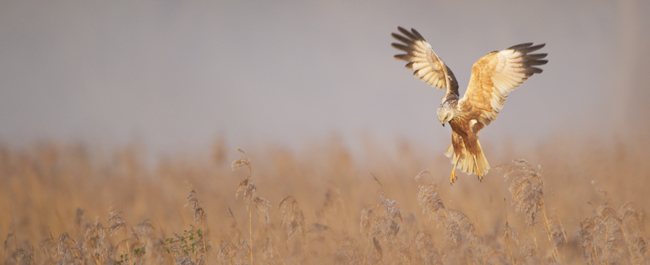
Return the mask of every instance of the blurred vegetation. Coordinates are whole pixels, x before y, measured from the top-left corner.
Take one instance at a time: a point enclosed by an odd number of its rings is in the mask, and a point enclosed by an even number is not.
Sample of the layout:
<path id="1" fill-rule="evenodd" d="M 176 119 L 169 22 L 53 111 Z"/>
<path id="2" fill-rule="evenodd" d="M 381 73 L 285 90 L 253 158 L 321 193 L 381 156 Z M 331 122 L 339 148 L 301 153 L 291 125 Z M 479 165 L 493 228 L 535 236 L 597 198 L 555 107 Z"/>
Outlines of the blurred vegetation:
<path id="1" fill-rule="evenodd" d="M 295 151 L 272 145 L 250 147 L 244 152 L 228 146 L 223 140 L 214 141 L 211 155 L 182 155 L 159 157 L 152 164 L 145 148 L 136 144 L 119 148 L 109 152 L 92 149 L 85 145 L 46 141 L 20 148 L 0 144 L 0 235 L 6 236 L 0 260 L 8 264 L 393 264 L 648 264 L 647 236 L 648 224 L 644 214 L 650 206 L 646 196 L 650 174 L 648 143 L 558 137 L 526 152 L 526 160 L 514 160 L 515 148 L 508 144 L 485 144 L 486 156 L 494 167 L 482 182 L 461 172 L 454 187 L 446 183 L 451 165 L 441 150 L 424 150 L 413 143 L 401 141 L 393 151 L 382 143 L 366 140 L 359 155 L 353 155 L 339 138 L 334 137 Z"/>

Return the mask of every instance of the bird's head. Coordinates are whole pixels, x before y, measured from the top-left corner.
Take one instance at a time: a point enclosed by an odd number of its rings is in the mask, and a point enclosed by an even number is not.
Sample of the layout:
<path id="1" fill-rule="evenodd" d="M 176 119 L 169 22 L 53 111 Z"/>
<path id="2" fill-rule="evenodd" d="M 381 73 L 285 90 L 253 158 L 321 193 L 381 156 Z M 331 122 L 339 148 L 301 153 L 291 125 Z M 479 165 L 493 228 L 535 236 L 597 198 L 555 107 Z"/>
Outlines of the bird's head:
<path id="1" fill-rule="evenodd" d="M 437 114 L 440 121 L 443 127 L 444 127 L 445 123 L 447 123 L 454 118 L 455 110 L 455 106 L 454 102 L 449 101 L 445 101 L 445 102 L 441 104 L 437 111 Z"/>

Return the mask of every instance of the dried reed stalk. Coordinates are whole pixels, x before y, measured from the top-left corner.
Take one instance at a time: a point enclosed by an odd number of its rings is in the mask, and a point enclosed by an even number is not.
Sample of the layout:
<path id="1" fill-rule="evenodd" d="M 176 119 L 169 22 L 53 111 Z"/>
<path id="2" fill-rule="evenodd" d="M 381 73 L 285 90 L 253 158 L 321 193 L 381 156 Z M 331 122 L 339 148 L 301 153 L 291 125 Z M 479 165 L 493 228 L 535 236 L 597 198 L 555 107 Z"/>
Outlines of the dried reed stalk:
<path id="1" fill-rule="evenodd" d="M 192 184 L 188 181 L 186 181 L 187 188 L 191 191 L 187 198 L 187 202 L 186 206 L 190 206 L 190 207 L 194 214 L 194 224 L 199 226 L 202 230 L 202 234 L 203 252 L 205 259 L 205 263 L 209 264 L 206 240 L 206 230 L 204 221 L 206 216 L 203 203 L 199 199 L 197 194 Z"/>
<path id="2" fill-rule="evenodd" d="M 258 213 L 264 214 L 267 227 L 270 222 L 268 211 L 270 207 L 270 202 L 264 198 L 256 196 L 256 187 L 253 182 L 252 176 L 252 167 L 250 161 L 243 150 L 237 148 L 236 150 L 242 153 L 244 155 L 231 163 L 231 167 L 233 171 L 243 167 L 248 168 L 249 172 L 247 179 L 240 182 L 236 192 L 236 199 L 241 191 L 243 194 L 244 199 L 249 211 L 249 239 L 251 252 L 250 255 L 251 264 L 254 264 L 253 246 L 252 233 L 252 216 L 253 208 L 257 209 Z"/>
<path id="3" fill-rule="evenodd" d="M 537 215 L 542 212 L 547 238 L 553 249 L 553 258 L 555 262 L 560 262 L 558 248 L 554 242 L 551 229 L 545 207 L 543 191 L 544 180 L 541 174 L 541 166 L 537 170 L 523 158 L 519 160 L 513 160 L 515 165 L 508 168 L 503 177 L 507 180 L 511 175 L 515 175 L 508 188 L 512 195 L 512 204 L 517 212 L 525 214 L 527 223 L 533 232 L 533 238 L 535 245 L 535 249 L 539 254 L 539 247 L 536 238 L 536 231 L 535 227 Z M 497 169 L 500 170 L 505 166 L 498 166 Z"/>

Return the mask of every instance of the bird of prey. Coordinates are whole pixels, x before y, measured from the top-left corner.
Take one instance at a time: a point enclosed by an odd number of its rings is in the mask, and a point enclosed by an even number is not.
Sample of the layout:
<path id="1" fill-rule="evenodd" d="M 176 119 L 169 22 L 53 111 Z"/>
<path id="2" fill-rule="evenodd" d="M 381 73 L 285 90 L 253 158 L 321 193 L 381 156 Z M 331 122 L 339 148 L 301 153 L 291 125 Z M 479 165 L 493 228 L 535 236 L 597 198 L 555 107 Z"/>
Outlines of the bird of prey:
<path id="1" fill-rule="evenodd" d="M 428 43 L 416 29 L 407 30 L 398 26 L 399 33 L 390 34 L 401 43 L 392 43 L 392 47 L 407 53 L 397 54 L 394 58 L 407 61 L 406 68 L 414 71 L 414 76 L 431 85 L 446 92 L 437 111 L 438 117 L 443 127 L 448 122 L 452 130 L 452 142 L 445 153 L 453 165 L 450 181 L 452 185 L 457 178 L 455 171 L 456 167 L 469 175 L 477 174 L 480 181 L 486 175 L 490 167 L 478 140 L 479 131 L 496 119 L 510 92 L 517 88 L 532 75 L 542 73 L 542 69 L 534 66 L 545 65 L 548 61 L 543 59 L 548 55 L 544 53 L 530 53 L 542 48 L 545 44 L 522 43 L 500 51 L 493 51 L 482 57 L 473 65 L 472 72 L 468 87 L 463 97 L 459 98 L 458 84 L 454 74 L 436 54 Z"/>

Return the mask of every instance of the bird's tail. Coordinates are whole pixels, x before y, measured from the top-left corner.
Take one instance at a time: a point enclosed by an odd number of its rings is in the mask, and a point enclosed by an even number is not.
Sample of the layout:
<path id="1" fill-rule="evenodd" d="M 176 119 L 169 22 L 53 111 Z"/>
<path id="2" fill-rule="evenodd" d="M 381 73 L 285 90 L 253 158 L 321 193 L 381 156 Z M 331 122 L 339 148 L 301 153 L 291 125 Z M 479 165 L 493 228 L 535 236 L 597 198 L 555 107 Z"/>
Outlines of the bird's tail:
<path id="1" fill-rule="evenodd" d="M 476 156 L 472 155 L 470 151 L 464 145 L 463 141 L 460 141 L 461 145 L 460 159 L 457 165 L 457 168 L 470 175 L 473 174 L 484 176 L 487 174 L 490 168 L 489 164 L 484 154 L 479 141 L 477 139 L 477 152 Z M 452 158 L 451 162 L 453 165 L 458 155 L 454 151 L 453 143 L 448 148 L 445 153 L 446 156 Z"/>

